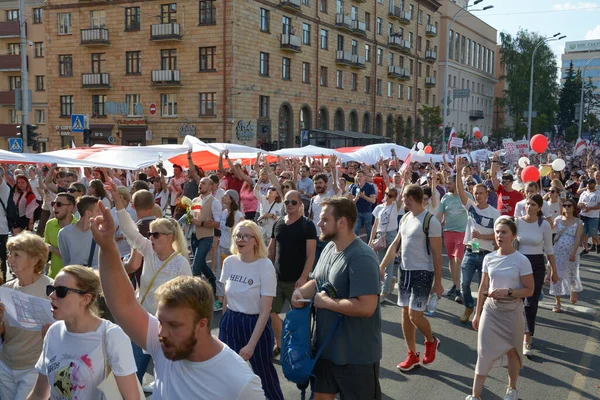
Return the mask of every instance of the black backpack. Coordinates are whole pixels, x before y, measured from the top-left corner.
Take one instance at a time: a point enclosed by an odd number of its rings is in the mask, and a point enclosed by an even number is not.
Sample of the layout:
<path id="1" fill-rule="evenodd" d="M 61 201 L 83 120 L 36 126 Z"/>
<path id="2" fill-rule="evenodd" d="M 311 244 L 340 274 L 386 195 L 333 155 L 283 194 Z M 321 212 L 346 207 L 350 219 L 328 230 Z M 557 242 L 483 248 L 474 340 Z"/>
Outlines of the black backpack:
<path id="1" fill-rule="evenodd" d="M 14 191 L 11 187 L 10 191 L 7 204 L 6 205 L 0 196 L 0 203 L 5 213 L 8 224 L 9 229 L 15 226 L 19 217 L 18 209 L 14 201 Z"/>

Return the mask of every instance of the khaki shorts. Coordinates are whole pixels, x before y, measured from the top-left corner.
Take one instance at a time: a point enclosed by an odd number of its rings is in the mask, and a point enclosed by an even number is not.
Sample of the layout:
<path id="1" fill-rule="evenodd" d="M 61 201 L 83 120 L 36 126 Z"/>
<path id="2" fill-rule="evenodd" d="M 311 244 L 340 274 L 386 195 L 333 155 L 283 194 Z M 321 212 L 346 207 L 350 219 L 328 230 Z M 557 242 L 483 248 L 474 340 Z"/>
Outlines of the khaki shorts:
<path id="1" fill-rule="evenodd" d="M 295 289 L 295 282 L 284 282 L 278 281 L 277 284 L 276 296 L 275 297 L 272 304 L 272 312 L 279 314 L 282 310 L 285 304 L 286 300 L 291 303 L 291 298 L 293 293 Z"/>

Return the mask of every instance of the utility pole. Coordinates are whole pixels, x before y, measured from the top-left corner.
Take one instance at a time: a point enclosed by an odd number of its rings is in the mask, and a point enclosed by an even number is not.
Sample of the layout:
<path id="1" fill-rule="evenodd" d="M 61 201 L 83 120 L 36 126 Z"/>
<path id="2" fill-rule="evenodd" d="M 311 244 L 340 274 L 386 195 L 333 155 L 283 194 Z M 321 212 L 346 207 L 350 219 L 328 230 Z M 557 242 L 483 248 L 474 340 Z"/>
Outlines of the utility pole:
<path id="1" fill-rule="evenodd" d="M 22 121 L 21 126 L 26 128 L 20 130 L 22 131 L 23 153 L 28 153 L 29 151 L 27 144 L 28 143 L 27 136 L 27 127 L 29 124 L 29 100 L 28 77 L 27 54 L 27 50 L 25 6 L 24 0 L 19 0 L 19 15 L 20 37 L 21 72 L 21 77 Z"/>

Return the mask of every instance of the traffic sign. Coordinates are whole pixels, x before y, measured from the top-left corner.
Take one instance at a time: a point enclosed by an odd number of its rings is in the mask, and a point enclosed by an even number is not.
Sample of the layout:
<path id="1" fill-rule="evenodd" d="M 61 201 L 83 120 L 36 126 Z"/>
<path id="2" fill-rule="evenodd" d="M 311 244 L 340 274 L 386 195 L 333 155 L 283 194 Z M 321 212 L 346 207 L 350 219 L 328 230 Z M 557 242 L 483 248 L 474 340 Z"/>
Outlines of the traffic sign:
<path id="1" fill-rule="evenodd" d="M 23 143 L 22 138 L 9 138 L 8 141 L 9 146 L 9 150 L 10 152 L 21 153 L 23 152 Z"/>
<path id="2" fill-rule="evenodd" d="M 71 132 L 76 133 L 83 133 L 85 128 L 84 118 L 84 114 L 72 114 L 71 117 Z"/>
<path id="3" fill-rule="evenodd" d="M 149 108 L 150 114 L 154 115 L 156 112 L 156 105 L 153 103 L 151 103 Z"/>
<path id="4" fill-rule="evenodd" d="M 470 89 L 455 89 L 453 92 L 453 98 L 469 98 L 470 96 Z"/>

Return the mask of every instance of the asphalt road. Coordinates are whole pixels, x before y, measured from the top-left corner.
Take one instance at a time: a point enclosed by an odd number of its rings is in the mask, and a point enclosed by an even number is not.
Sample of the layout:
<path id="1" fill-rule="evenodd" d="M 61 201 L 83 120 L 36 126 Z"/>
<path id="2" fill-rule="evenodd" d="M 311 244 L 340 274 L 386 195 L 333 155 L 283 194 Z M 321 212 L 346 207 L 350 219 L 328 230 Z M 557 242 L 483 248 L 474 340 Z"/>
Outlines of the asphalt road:
<path id="1" fill-rule="evenodd" d="M 576 305 L 571 305 L 567 299 L 563 299 L 563 312 L 558 314 L 551 312 L 554 301 L 548 294 L 548 287 L 543 288 L 546 295 L 541 303 L 537 321 L 536 335 L 533 341 L 534 351 L 532 357 L 526 360 L 518 382 L 519 398 L 529 400 L 557 400 L 600 399 L 600 297 L 600 256 L 596 255 L 582 256 L 581 277 L 584 288 Z M 462 325 L 458 319 L 465 308 L 447 298 L 442 299 L 434 316 L 430 320 L 434 332 L 441 342 L 436 362 L 426 368 L 422 367 L 405 374 L 398 371 L 395 366 L 405 358 L 406 352 L 400 321 L 400 308 L 395 305 L 396 296 L 390 295 L 382 307 L 383 357 L 381 361 L 380 381 L 384 399 L 436 400 L 463 399 L 470 393 L 477 354 L 477 334 L 470 325 Z M 507 370 L 502 367 L 493 370 L 486 382 L 483 398 L 487 400 L 502 399 L 507 388 Z M 285 398 L 293 400 L 301 398 L 296 386 L 285 379 L 277 360 L 276 364 Z M 444 273 L 444 286 L 448 288 L 452 285 L 446 267 Z M 213 333 L 218 335 L 218 325 L 221 312 L 216 312 Z M 418 333 L 417 342 L 423 344 L 424 338 Z M 471 290 L 476 291 L 478 286 L 474 283 Z M 448 262 L 444 256 L 445 267 Z"/>

